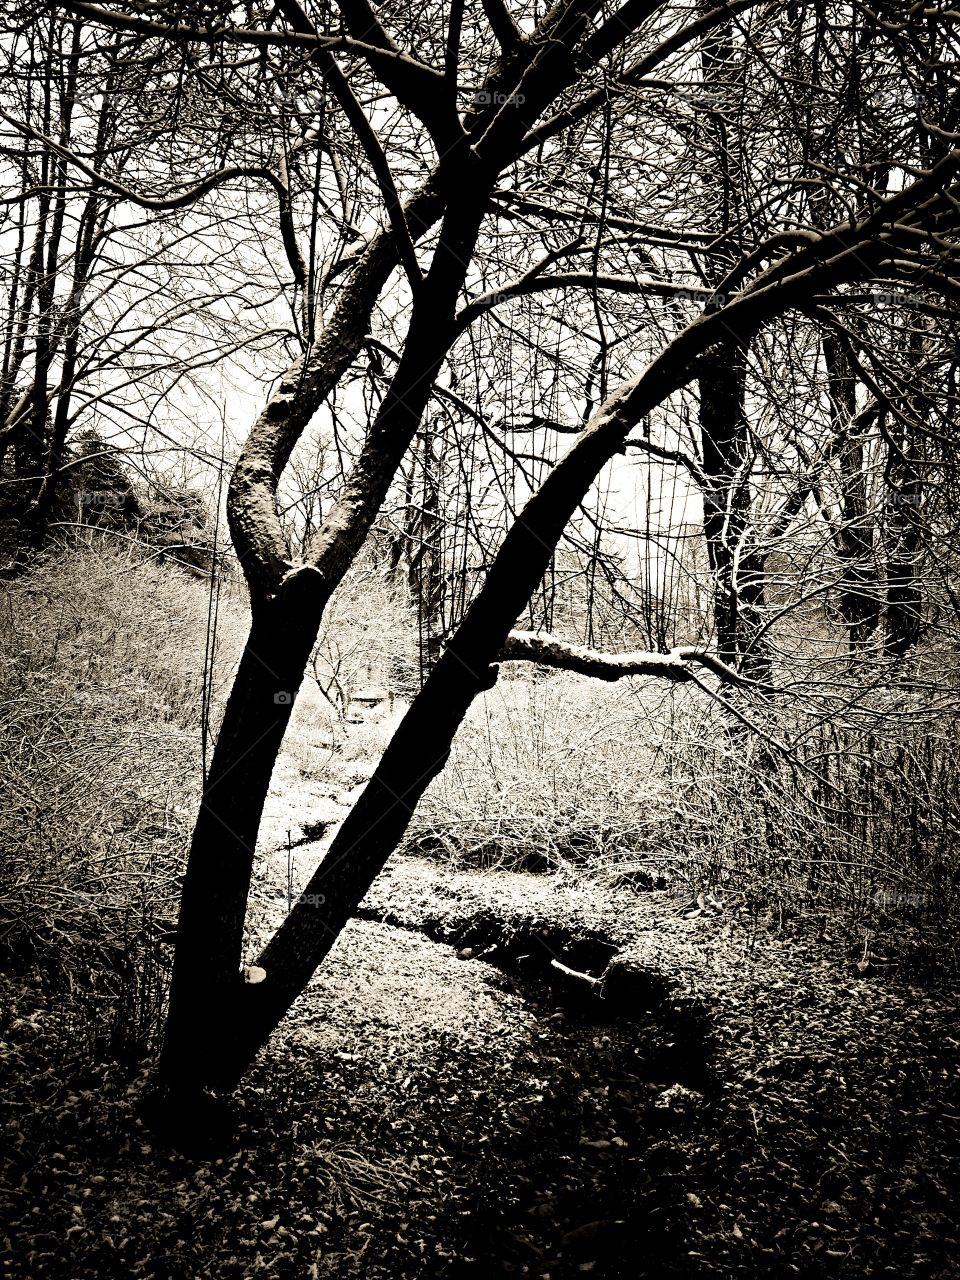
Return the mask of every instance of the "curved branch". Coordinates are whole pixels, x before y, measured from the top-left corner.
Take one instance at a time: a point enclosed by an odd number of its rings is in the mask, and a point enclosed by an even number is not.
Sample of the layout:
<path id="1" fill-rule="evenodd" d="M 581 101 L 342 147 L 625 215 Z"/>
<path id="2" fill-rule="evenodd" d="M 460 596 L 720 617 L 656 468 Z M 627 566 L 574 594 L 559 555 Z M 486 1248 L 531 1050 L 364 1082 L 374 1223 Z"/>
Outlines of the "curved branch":
<path id="1" fill-rule="evenodd" d="M 90 178 L 93 182 L 125 200 L 142 208 L 154 211 L 171 211 L 187 207 L 224 183 L 239 179 L 259 178 L 267 182 L 277 194 L 282 238 L 287 258 L 297 284 L 303 286 L 306 280 L 306 271 L 293 228 L 289 190 L 276 174 L 262 167 L 229 167 L 210 175 L 179 195 L 163 197 L 148 197 L 95 169 L 69 148 L 25 122 L 17 120 L 0 109 L 0 119 L 25 136 L 39 142 Z"/>
<path id="2" fill-rule="evenodd" d="M 603 219 L 607 228 L 626 232 L 629 236 L 641 236 L 654 242 L 696 253 L 706 253 L 718 243 L 716 233 L 687 229 L 683 230 L 610 215 Z M 562 208 L 552 206 L 523 194 L 501 188 L 492 193 L 491 204 L 505 205 L 520 212 L 543 216 L 549 220 L 571 222 L 581 225 L 585 222 L 598 222 L 598 214 L 587 205 L 569 203 Z M 502 218 L 511 216 L 507 209 L 497 208 L 497 216 Z"/>
<path id="3" fill-rule="evenodd" d="M 514 298 L 555 289 L 576 288 L 591 290 L 597 289 L 624 294 L 645 294 L 666 299 L 695 300 L 707 301 L 715 294 L 712 288 L 694 285 L 687 285 L 645 277 L 596 274 L 588 271 L 555 273 L 550 275 L 540 274 L 548 263 L 544 262 L 502 289 L 491 291 L 472 301 L 463 308 L 456 318 L 456 330 L 458 334 L 463 331 L 479 316 L 503 302 Z"/>
<path id="4" fill-rule="evenodd" d="M 315 52 L 353 52 L 363 57 L 398 101 L 423 122 L 442 152 L 463 132 L 456 114 L 443 91 L 446 81 L 442 73 L 406 53 L 388 38 L 363 0 L 345 0 L 341 7 L 352 30 L 371 37 L 321 35 L 300 10 L 303 21 L 291 20 L 292 31 L 279 32 L 265 29 L 224 26 L 203 27 L 157 21 L 132 14 L 110 10 L 81 0 L 64 0 L 62 6 L 66 11 L 108 27 L 184 42 L 210 43 L 215 40 L 265 49 L 269 47 L 300 47 Z M 276 7 L 290 22 L 289 7 L 279 2 Z M 364 20 L 364 12 L 369 12 L 370 22 Z"/>
<path id="5" fill-rule="evenodd" d="M 710 480 L 697 460 L 685 451 L 678 448 L 674 449 L 659 445 L 647 438 L 631 438 L 626 441 L 626 447 L 637 449 L 661 460 L 671 462 L 684 467 L 702 491 L 706 492 L 710 487 Z"/>
<path id="6" fill-rule="evenodd" d="M 516 26 L 513 18 L 503 0 L 480 0 L 489 26 L 502 51 L 508 54 L 515 52 L 525 41 L 524 33 Z"/>
<path id="7" fill-rule="evenodd" d="M 623 71 L 616 79 L 622 87 L 638 87 L 643 78 L 673 54 L 737 14 L 759 5 L 762 0 L 728 0 L 694 21 L 678 29 L 658 46 Z M 607 98 L 610 89 L 606 85 L 532 128 L 523 140 L 526 148 L 536 146 L 600 109 Z M 615 13 L 611 19 L 596 31 L 585 44 L 583 56 L 591 62 L 598 61 L 615 47 L 616 42 L 610 38 L 624 23 Z M 639 2 L 636 15 L 630 15 L 635 26 L 646 6 Z M 620 13 L 633 7 L 629 0 Z"/>
<path id="8" fill-rule="evenodd" d="M 0 110 L 0 118 L 26 136 L 40 142 L 80 170 L 97 183 L 141 207 L 153 210 L 173 210 L 185 207 L 221 183 L 236 178 L 261 177 L 270 183 L 280 195 L 285 193 L 277 176 L 262 168 L 227 168 L 209 176 L 180 195 L 165 197 L 147 197 L 96 170 L 71 150 L 25 122 L 19 121 Z"/>
<path id="9" fill-rule="evenodd" d="M 425 125 L 441 154 L 465 136 L 450 93 L 444 91 L 448 83 L 444 75 L 408 57 L 387 34 L 367 0 L 338 0 L 338 7 L 353 37 L 362 47 L 363 56 L 386 88 Z M 289 5 L 282 2 L 281 7 L 285 13 Z"/>
<path id="10" fill-rule="evenodd" d="M 432 82 L 434 86 L 443 81 L 442 75 L 429 65 L 420 62 L 401 50 L 382 48 L 348 36 L 323 36 L 314 30 L 275 31 L 266 29 L 223 26 L 204 27 L 158 21 L 115 10 L 110 10 L 83 0 L 60 0 L 60 7 L 66 12 L 113 29 L 181 41 L 208 44 L 220 40 L 234 44 L 258 47 L 300 48 L 359 53 L 382 64 L 388 61 L 401 66 L 407 75 L 420 77 L 425 88 Z"/>

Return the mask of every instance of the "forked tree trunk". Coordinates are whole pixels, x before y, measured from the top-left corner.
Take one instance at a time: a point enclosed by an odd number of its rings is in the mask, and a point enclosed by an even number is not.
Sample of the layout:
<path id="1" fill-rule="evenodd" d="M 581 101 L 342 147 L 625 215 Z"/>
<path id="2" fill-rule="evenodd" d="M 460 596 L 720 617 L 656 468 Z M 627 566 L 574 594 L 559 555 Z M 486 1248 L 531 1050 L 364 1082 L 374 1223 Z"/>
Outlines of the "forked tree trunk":
<path id="1" fill-rule="evenodd" d="M 274 562 L 259 556 L 256 537 L 269 538 L 275 518 L 256 486 L 234 485 L 230 498 L 240 506 L 240 538 L 253 529 L 248 551 L 252 624 L 218 737 L 192 841 L 182 896 L 169 1013 L 158 1073 L 162 1088 L 181 1095 L 224 1079 L 223 1063 L 236 1060 L 245 994 L 241 966 L 243 929 L 257 835 L 271 776 L 328 600 L 359 551 L 418 426 L 452 331 L 454 307 L 482 216 L 481 200 L 447 215 L 430 272 L 414 305 L 407 341 L 393 381 L 341 496 L 319 535 L 315 564 L 281 569 L 286 549 L 276 540 L 270 544 Z M 284 388 L 265 414 L 268 426 L 291 408 Z"/>
<path id="2" fill-rule="evenodd" d="M 601 408 L 524 508 L 490 567 L 482 589 L 407 715 L 305 892 L 256 963 L 258 982 L 244 984 L 239 971 L 243 916 L 260 813 L 292 704 L 276 695 L 294 694 L 300 683 L 327 598 L 353 561 L 415 432 L 454 326 L 454 303 L 465 276 L 495 173 L 488 164 L 480 182 L 462 184 L 455 215 L 448 211 L 427 281 L 415 298 L 410 330 L 394 381 L 357 462 L 311 551 L 311 565 L 293 566 L 279 528 L 275 501 L 278 478 L 312 410 L 308 400 L 329 384 L 330 369 L 343 371 L 363 337 L 368 310 L 354 314 L 348 285 L 343 334 L 322 335 L 317 346 L 329 353 L 329 366 L 292 369 L 255 429 L 231 482 L 232 526 L 255 600 L 251 635 L 228 709 L 192 847 L 182 909 L 173 1000 L 162 1068 L 168 1083 L 187 1088 L 234 1085 L 303 989 L 398 842 L 428 781 L 442 768 L 455 732 L 472 700 L 493 679 L 492 667 L 516 618 L 543 577 L 563 531 L 600 471 L 624 446 L 630 428 L 699 374 L 704 354 L 746 349 L 760 328 L 789 307 L 803 305 L 825 288 L 864 277 L 888 259 L 890 230 L 905 205 L 942 176 L 934 169 L 853 226 L 847 222 L 768 267 L 732 301 L 683 330 L 638 378 L 622 385 Z M 369 298 L 369 275 L 356 289 L 362 299 Z"/>
<path id="3" fill-rule="evenodd" d="M 297 574 L 272 602 L 254 604 L 251 628 L 225 710 L 202 799 L 183 887 L 167 1028 L 160 1064 L 160 1073 L 174 1088 L 189 1088 L 229 1035 L 242 976 L 239 966 L 251 872 L 262 813 L 275 763 L 319 628 L 324 602 L 312 582 Z"/>
<path id="4" fill-rule="evenodd" d="M 192 1060 L 192 1079 L 220 1089 L 234 1086 L 323 960 L 404 833 L 416 805 L 432 778 L 444 767 L 455 734 L 474 698 L 496 678 L 495 663 L 513 624 L 545 572 L 561 533 L 598 472 L 623 442 L 630 420 L 602 410 L 597 424 L 553 471 L 506 537 L 479 594 L 396 731 L 373 776 L 339 830 L 324 859 L 284 923 L 255 963 L 263 980 L 245 985 L 237 973 L 216 986 L 223 1005 L 216 1019 L 216 1039 L 201 1025 L 205 1052 L 201 1061 Z M 195 1036 L 203 1012 L 197 1005 L 190 1029 Z M 214 868 L 207 889 L 211 896 L 216 892 Z"/>

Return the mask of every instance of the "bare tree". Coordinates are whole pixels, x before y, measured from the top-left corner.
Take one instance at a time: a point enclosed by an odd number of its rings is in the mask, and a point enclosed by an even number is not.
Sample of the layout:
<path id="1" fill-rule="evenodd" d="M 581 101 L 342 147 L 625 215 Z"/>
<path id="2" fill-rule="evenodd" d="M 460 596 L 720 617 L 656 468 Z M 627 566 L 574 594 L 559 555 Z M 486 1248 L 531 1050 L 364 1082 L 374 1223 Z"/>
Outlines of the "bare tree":
<path id="1" fill-rule="evenodd" d="M 758 568 L 741 575 L 743 548 L 753 555 L 747 503 L 754 442 L 744 428 L 743 361 L 763 337 L 797 315 L 822 319 L 849 305 L 850 290 L 884 284 L 951 302 L 959 225 L 954 87 L 932 102 L 931 150 L 921 154 L 910 128 L 890 130 L 897 181 L 880 187 L 855 155 L 817 167 L 812 124 L 793 134 L 761 108 L 789 83 L 770 56 L 781 36 L 768 11 L 748 0 L 695 8 L 630 0 L 609 12 L 586 0 L 562 0 L 542 14 L 485 0 L 481 9 L 417 10 L 415 54 L 404 31 L 414 16 L 402 7 L 378 13 L 364 0 L 306 11 L 286 0 L 234 23 L 232 11 L 193 16 L 180 6 L 127 11 L 68 0 L 62 11 L 136 39 L 142 57 L 214 80 L 242 143 L 264 93 L 279 88 L 277 150 L 267 165 L 301 348 L 251 429 L 232 472 L 228 506 L 231 534 L 251 591 L 251 630 L 223 719 L 192 843 L 183 894 L 161 1082 L 175 1099 L 236 1082 L 321 962 L 395 846 L 475 696 L 495 680 L 499 660 L 521 658 L 608 673 L 690 678 L 698 662 L 724 679 L 743 679 L 703 649 L 613 659 L 512 630 L 551 568 L 558 545 L 597 479 L 632 443 L 688 469 L 711 494 L 723 477 L 725 532 L 710 535 L 727 584 L 765 586 Z M 559 360 L 569 374 L 539 445 L 536 472 L 459 623 L 303 896 L 253 966 L 241 969 L 243 927 L 256 837 L 270 776 L 328 603 L 376 523 L 431 401 L 451 394 L 447 370 L 475 325 L 514 300 L 549 308 L 551 297 L 590 314 L 579 330 L 592 355 Z M 341 395 L 377 328 L 388 339 L 399 333 L 398 358 L 320 524 L 297 556 L 285 535 L 277 498 L 284 472 L 315 416 Z M 708 106 L 717 134 L 708 151 L 713 164 L 747 156 L 719 187 L 698 193 L 703 225 L 689 225 L 690 166 L 670 126 L 673 106 L 704 86 L 690 72 L 704 50 L 724 74 L 734 64 L 754 107 L 747 120 Z M 934 53 L 946 79 L 949 15 L 876 21 L 863 9 L 891 78 L 877 94 L 900 93 L 906 120 L 917 96 L 917 71 Z M 815 52 L 829 42 L 836 67 L 816 84 L 837 108 L 860 53 L 848 7 L 796 6 L 799 43 Z M 700 383 L 705 455 L 692 457 L 676 441 L 676 413 Z M 796 476 L 774 523 L 788 521 L 815 487 L 794 447 Z M 822 225 L 810 213 L 810 187 L 825 189 L 843 212 Z M 632 316 L 629 340 L 616 345 L 610 321 Z M 763 216 L 739 217 L 747 188 Z M 800 159 L 779 150 L 786 137 L 799 138 Z M 543 346 L 548 324 L 524 344 L 528 353 Z M 882 395 L 906 394 L 910 387 L 891 378 Z M 574 443 L 561 457 L 553 445 L 569 431 Z M 763 639 L 754 626 L 739 655 Z M 717 217 L 717 196 L 729 197 L 730 208 Z M 328 138 L 353 138 L 330 153 Z"/>

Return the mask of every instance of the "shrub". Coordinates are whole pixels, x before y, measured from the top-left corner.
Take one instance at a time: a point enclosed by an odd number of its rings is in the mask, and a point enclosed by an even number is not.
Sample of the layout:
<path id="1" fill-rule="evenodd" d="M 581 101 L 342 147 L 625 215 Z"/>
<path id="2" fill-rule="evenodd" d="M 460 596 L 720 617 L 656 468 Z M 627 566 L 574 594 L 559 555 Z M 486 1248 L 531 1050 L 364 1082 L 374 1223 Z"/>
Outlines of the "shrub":
<path id="1" fill-rule="evenodd" d="M 774 709 L 750 708 L 757 734 L 732 725 L 720 708 L 675 717 L 664 734 L 664 758 L 670 761 L 671 812 L 663 816 L 662 835 L 666 854 L 685 859 L 691 879 L 704 886 L 727 888 L 752 899 L 796 911 L 822 910 L 855 918 L 919 919 L 952 915 L 960 905 L 960 865 L 957 816 L 960 797 L 960 763 L 955 755 L 956 715 L 942 710 L 912 720 L 897 714 L 895 705 L 884 709 L 884 715 L 838 723 L 815 721 Z"/>

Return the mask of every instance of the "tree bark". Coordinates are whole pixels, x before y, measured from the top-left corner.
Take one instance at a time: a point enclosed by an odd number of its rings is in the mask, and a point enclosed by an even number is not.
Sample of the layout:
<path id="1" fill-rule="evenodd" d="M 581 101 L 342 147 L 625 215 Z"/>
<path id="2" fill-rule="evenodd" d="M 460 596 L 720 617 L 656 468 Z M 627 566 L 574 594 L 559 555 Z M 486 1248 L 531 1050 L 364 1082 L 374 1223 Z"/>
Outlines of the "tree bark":
<path id="1" fill-rule="evenodd" d="M 745 409 L 747 345 L 732 343 L 719 346 L 701 362 L 698 373 L 700 399 L 699 416 L 702 467 L 707 486 L 703 489 L 704 533 L 714 586 L 714 621 L 720 659 L 728 665 L 739 666 L 752 678 L 766 680 L 769 674 L 769 658 L 762 637 L 765 572 L 765 558 L 756 547 L 751 529 L 753 449 Z M 704 99 L 703 126 L 705 153 L 701 162 L 701 179 L 715 205 L 712 224 L 722 249 L 710 262 L 711 284 L 719 288 L 737 261 L 743 200 L 738 177 L 743 161 L 741 139 L 729 125 L 744 84 L 744 64 L 734 42 L 732 24 L 726 20 L 705 34 L 700 47 Z M 710 12 L 712 0 L 701 0 L 699 10 L 705 16 Z"/>
<path id="2" fill-rule="evenodd" d="M 746 357 L 742 351 L 720 348 L 701 363 L 698 372 L 700 399 L 699 421 L 703 472 L 708 486 L 703 490 L 704 534 L 714 585 L 714 617 L 719 656 L 725 664 L 741 667 L 749 678 L 763 681 L 769 677 L 769 656 L 760 634 L 763 626 L 765 558 L 756 546 L 751 529 L 752 498 L 750 480 L 753 458 L 745 412 Z"/>
<path id="3" fill-rule="evenodd" d="M 841 619 L 847 633 L 850 652 L 854 653 L 862 649 L 875 633 L 879 622 L 880 590 L 873 540 L 875 519 L 868 509 L 866 486 L 864 441 L 857 431 L 857 381 L 846 338 L 835 334 L 828 334 L 823 337 L 822 348 L 827 373 L 832 435 L 839 442 L 834 452 L 840 472 L 841 496 L 839 517 L 835 532 L 835 547 L 841 562 L 841 575 L 838 587 L 838 606 Z"/>
<path id="4" fill-rule="evenodd" d="M 317 634 L 325 602 L 309 572 L 303 571 L 290 577 L 272 600 L 255 602 L 251 628 L 225 710 L 195 826 L 182 894 L 167 1027 L 159 1067 L 164 1082 L 178 1090 L 189 1089 L 204 1073 L 204 1062 L 213 1058 L 229 1030 L 242 976 L 240 969 L 245 914 L 258 831 L 273 769 Z"/>
<path id="5" fill-rule="evenodd" d="M 688 378 L 683 359 L 669 358 L 655 363 L 640 382 L 627 384 L 600 409 L 595 419 L 530 500 L 507 535 L 474 602 L 398 728 L 375 771 L 297 904 L 256 962 L 264 977 L 258 984 L 235 984 L 235 1000 L 223 1036 L 204 1062 L 206 1083 L 224 1088 L 234 1086 L 328 952 L 403 835 L 421 795 L 446 762 L 454 735 L 474 698 L 496 680 L 496 662 L 514 622 L 546 571 L 561 533 L 603 466 L 620 450 L 631 424 Z"/>
<path id="6" fill-rule="evenodd" d="M 690 324 L 644 373 L 610 398 L 526 506 L 507 535 L 472 606 L 415 701 L 301 899 L 259 958 L 255 984 L 241 981 L 238 947 L 256 829 L 275 759 L 324 605 L 363 541 L 415 431 L 454 330 L 454 307 L 498 167 L 488 156 L 518 137 L 523 122 L 503 109 L 466 159 L 455 199 L 451 199 L 429 275 L 415 290 L 410 330 L 393 382 L 359 459 L 309 551 L 310 565 L 293 565 L 279 526 L 275 502 L 278 479 L 305 424 L 360 347 L 373 301 L 397 256 L 381 238 L 342 293 L 334 321 L 305 361 L 292 369 L 255 427 L 230 486 L 231 527 L 255 599 L 253 628 L 207 787 L 188 870 L 165 1064 L 168 1079 L 194 1086 L 234 1084 L 307 983 L 400 839 L 419 798 L 446 760 L 454 734 L 473 698 L 496 677 L 492 669 L 515 620 L 546 571 L 562 532 L 601 469 L 621 449 L 631 426 L 703 371 L 720 352 L 745 350 L 761 325 L 837 283 L 866 277 L 888 262 L 914 230 L 897 219 L 939 215 L 950 200 L 941 187 L 957 164 L 926 172 L 856 225 L 848 221 L 777 260 L 743 287 L 734 299 Z M 541 65 L 555 58 L 574 75 L 567 50 L 557 41 L 533 55 Z M 292 702 L 264 715 L 264 700 L 289 691 Z M 433 196 L 425 194 L 424 220 L 438 211 Z M 540 69 L 520 85 L 537 90 Z M 469 173 L 478 164 L 484 181 Z"/>

